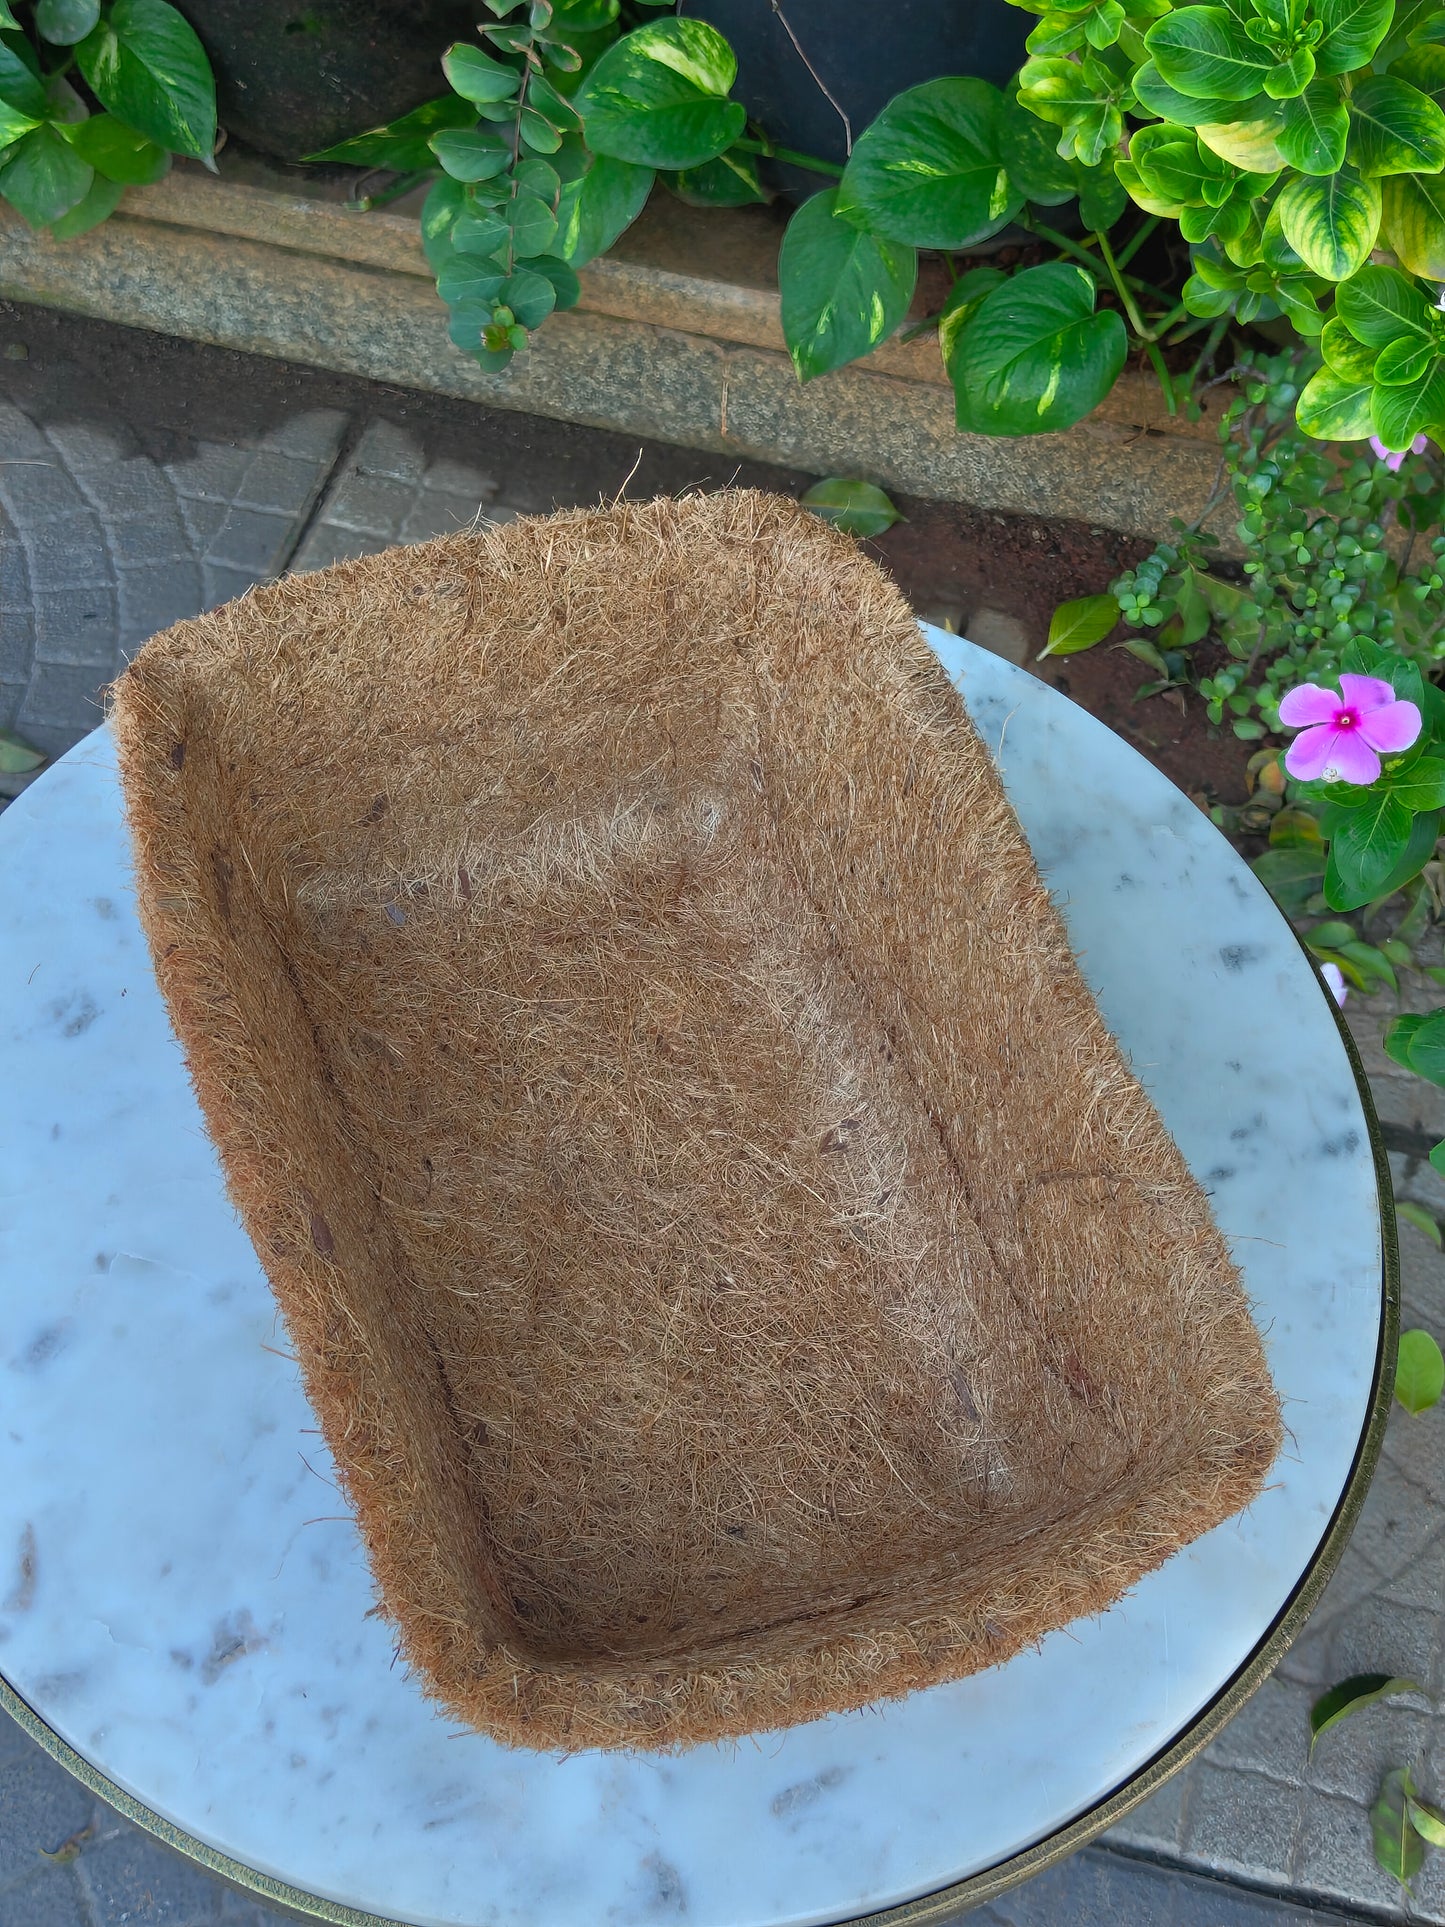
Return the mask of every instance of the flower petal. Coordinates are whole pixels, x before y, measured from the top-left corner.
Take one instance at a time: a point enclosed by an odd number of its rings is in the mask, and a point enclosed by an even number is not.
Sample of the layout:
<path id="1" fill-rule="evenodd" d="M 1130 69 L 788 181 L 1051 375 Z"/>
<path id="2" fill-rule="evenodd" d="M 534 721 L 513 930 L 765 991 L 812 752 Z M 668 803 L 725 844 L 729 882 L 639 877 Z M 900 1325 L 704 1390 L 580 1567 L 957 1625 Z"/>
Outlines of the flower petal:
<path id="1" fill-rule="evenodd" d="M 1361 717 L 1358 735 L 1375 750 L 1387 753 L 1396 753 L 1412 746 L 1421 732 L 1422 718 L 1420 709 L 1410 700 L 1400 699 L 1370 710 Z"/>
<path id="2" fill-rule="evenodd" d="M 1285 755 L 1285 767 L 1289 774 L 1298 780 L 1307 781 L 1317 780 L 1325 766 L 1332 761 L 1334 744 L 1340 733 L 1327 725 L 1319 725 L 1305 729 L 1290 745 Z"/>
<path id="3" fill-rule="evenodd" d="M 1336 692 L 1313 684 L 1305 684 L 1288 691 L 1279 704 L 1280 721 L 1288 727 L 1300 727 L 1313 724 L 1331 724 L 1337 711 L 1342 705 L 1342 699 Z"/>
<path id="4" fill-rule="evenodd" d="M 1373 710 L 1395 702 L 1395 692 L 1388 680 L 1378 677 L 1347 673 L 1340 676 L 1343 702 L 1362 711 Z"/>
<path id="5" fill-rule="evenodd" d="M 1342 973 L 1338 965 L 1327 961 L 1321 967 L 1321 973 L 1331 992 L 1337 1005 L 1343 1006 L 1348 993 Z"/>
<path id="6" fill-rule="evenodd" d="M 1372 784 L 1381 774 L 1380 758 L 1364 739 L 1359 729 L 1352 730 L 1333 732 L 1334 738 L 1325 765 L 1326 769 L 1333 769 L 1335 773 L 1331 779 L 1360 786 Z"/>

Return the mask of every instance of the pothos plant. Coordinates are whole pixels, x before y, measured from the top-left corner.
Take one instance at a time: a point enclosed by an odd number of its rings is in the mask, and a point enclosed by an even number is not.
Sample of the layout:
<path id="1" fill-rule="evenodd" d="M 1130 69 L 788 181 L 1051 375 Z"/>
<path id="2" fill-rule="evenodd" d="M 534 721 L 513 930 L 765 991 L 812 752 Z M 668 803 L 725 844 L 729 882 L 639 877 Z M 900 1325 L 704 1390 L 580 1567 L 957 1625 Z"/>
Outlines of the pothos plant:
<path id="1" fill-rule="evenodd" d="M 779 258 L 783 334 L 799 377 L 806 382 L 869 353 L 902 325 L 915 295 L 921 249 L 955 257 L 1018 223 L 1063 257 L 1008 277 L 992 266 L 961 275 L 934 318 L 963 426 L 1010 436 L 1068 427 L 1098 403 L 1123 367 L 1133 341 L 1153 352 L 1172 328 L 1194 325 L 1181 302 L 1128 272 L 1149 223 L 1115 254 L 1102 237 L 1129 205 L 1111 164 L 1060 153 L 1056 134 L 1010 90 L 970 77 L 936 79 L 896 97 L 858 139 L 845 166 L 776 146 L 731 96 L 737 64 L 725 38 L 706 22 L 672 16 L 638 20 L 616 0 L 485 0 L 494 20 L 481 28 L 482 49 L 459 43 L 442 62 L 453 93 L 388 126 L 309 158 L 397 169 L 440 168 L 422 214 L 423 240 L 451 315 L 451 338 L 488 370 L 500 370 L 552 310 L 577 300 L 575 272 L 613 245 L 659 182 L 688 201 L 733 205 L 766 200 L 757 161 L 767 154 L 811 170 L 824 185 L 789 220 Z M 1079 241 L 1050 227 L 1041 215 L 1069 203 L 1092 238 Z M 1101 287 L 1123 308 L 1100 307 Z"/>
<path id="2" fill-rule="evenodd" d="M 442 171 L 423 215 L 425 243 L 452 314 L 452 338 L 489 369 L 500 369 L 552 309 L 576 300 L 575 271 L 609 248 L 643 206 L 657 178 L 686 199 L 733 205 L 766 198 L 756 161 L 773 153 L 826 182 L 789 220 L 778 261 L 784 336 L 800 379 L 807 381 L 869 353 L 903 325 L 916 291 L 920 250 L 941 254 L 950 267 L 1007 228 L 1021 228 L 1060 257 L 1013 271 L 966 263 L 934 316 L 961 428 L 1008 436 L 1067 428 L 1100 403 L 1133 351 L 1152 360 L 1173 409 L 1230 325 L 1284 320 L 1322 347 L 1323 364 L 1300 400 L 1301 427 L 1324 440 L 1375 433 L 1394 451 L 1445 417 L 1445 328 L 1422 281 L 1445 277 L 1445 11 L 1426 0 L 1225 0 L 1222 5 L 1174 6 L 1167 0 L 1093 0 L 1040 7 L 1022 73 L 1003 91 L 975 77 L 943 77 L 897 95 L 856 141 L 845 166 L 776 147 L 731 96 L 737 65 L 724 37 L 702 20 L 638 17 L 650 1 L 490 0 L 482 47 L 455 46 L 443 64 L 453 92 L 406 118 L 313 158 Z M 1166 219 L 1189 246 L 1192 272 L 1174 294 L 1133 273 L 1135 254 Z M 1208 331 L 1194 365 L 1171 375 L 1165 351 Z M 1131 204 L 1144 218 L 1115 234 Z"/>
<path id="3" fill-rule="evenodd" d="M 191 156 L 211 166 L 217 131 L 214 78 L 203 47 L 184 16 L 163 0 L 36 0 L 31 6 L 0 0 L 0 194 L 29 225 L 63 239 L 83 233 L 111 214 L 128 185 L 153 182 L 165 176 L 174 154 Z"/>

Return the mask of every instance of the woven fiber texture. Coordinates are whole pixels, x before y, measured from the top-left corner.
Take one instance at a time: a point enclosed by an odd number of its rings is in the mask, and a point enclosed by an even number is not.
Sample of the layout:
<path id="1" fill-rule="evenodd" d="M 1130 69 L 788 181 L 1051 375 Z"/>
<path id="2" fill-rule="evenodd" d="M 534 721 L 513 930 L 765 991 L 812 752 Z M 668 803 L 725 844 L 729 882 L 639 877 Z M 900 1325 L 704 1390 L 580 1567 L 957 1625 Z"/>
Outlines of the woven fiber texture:
<path id="1" fill-rule="evenodd" d="M 1279 1409 L 1238 1276 L 1200 1190 L 1099 1017 L 989 758 L 896 587 L 846 539 L 784 499 L 735 491 L 526 520 L 288 578 L 153 639 L 113 689 L 144 928 L 232 1194 L 272 1282 L 406 1659 L 448 1714 L 516 1745 L 668 1748 L 777 1727 L 971 1673 L 1092 1612 L 1256 1495 L 1281 1442 Z"/>

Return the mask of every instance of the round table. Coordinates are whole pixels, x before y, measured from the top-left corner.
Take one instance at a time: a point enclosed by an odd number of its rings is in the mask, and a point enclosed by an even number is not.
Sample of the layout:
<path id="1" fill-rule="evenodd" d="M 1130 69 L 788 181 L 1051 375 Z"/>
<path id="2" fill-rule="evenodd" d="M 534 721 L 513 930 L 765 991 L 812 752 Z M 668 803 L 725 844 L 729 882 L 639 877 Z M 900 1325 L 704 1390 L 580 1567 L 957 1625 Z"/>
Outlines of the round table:
<path id="1" fill-rule="evenodd" d="M 1392 1379 L 1396 1296 L 1388 1192 L 1364 1080 L 1325 989 L 1267 893 L 1195 806 L 1119 738 L 1037 679 L 953 636 L 928 630 L 989 746 L 1102 1009 L 1204 1188 L 1241 1266 L 1283 1401 L 1289 1441 L 1258 1503 L 1176 1555 L 1106 1614 L 1060 1631 L 1000 1668 L 876 1708 L 673 1757 L 514 1752 L 438 1718 L 399 1664 L 257 1258 L 230 1209 L 136 921 L 110 734 L 99 729 L 31 786 L 0 820 L 5 1212 L 0 1237 L 0 1697 L 56 1756 L 122 1810 L 236 1883 L 332 1921 L 375 1916 L 430 1927 L 663 1927 L 809 1927 L 903 1907 L 898 1920 L 938 1921 L 1080 1845 L 1202 1745 L 1280 1656 L 1336 1563 L 1374 1461 Z"/>

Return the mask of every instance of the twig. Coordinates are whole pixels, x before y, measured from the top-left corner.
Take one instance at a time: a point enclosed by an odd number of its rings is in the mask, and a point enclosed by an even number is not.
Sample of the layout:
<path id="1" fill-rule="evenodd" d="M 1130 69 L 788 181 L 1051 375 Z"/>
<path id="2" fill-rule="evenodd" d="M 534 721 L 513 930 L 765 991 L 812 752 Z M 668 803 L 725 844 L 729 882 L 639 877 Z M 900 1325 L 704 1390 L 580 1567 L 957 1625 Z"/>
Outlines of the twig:
<path id="1" fill-rule="evenodd" d="M 853 143 L 849 117 L 824 82 L 812 64 L 782 10 L 778 0 L 770 0 L 771 8 L 813 80 L 838 115 L 843 124 L 845 135 L 845 153 L 851 157 Z"/>

